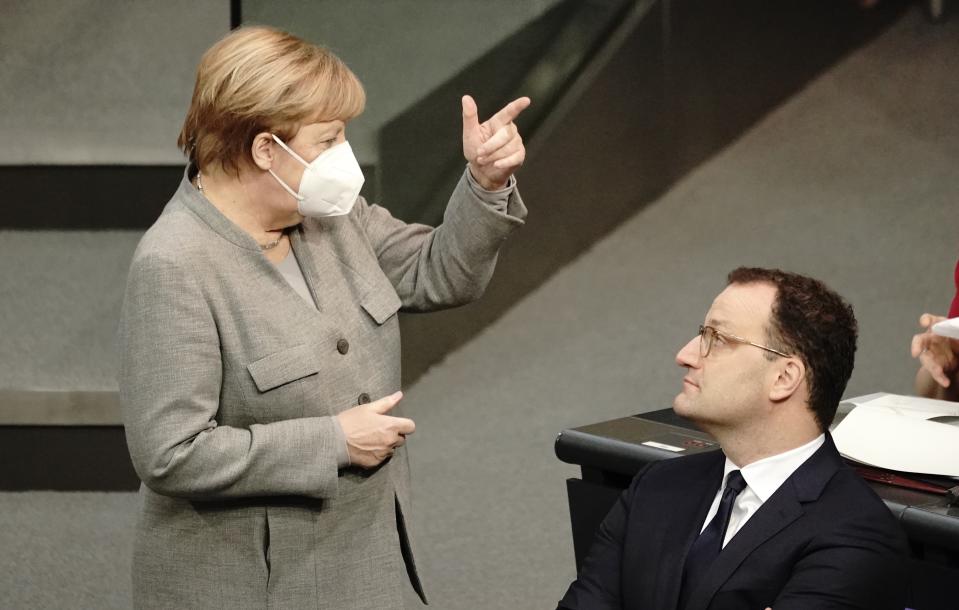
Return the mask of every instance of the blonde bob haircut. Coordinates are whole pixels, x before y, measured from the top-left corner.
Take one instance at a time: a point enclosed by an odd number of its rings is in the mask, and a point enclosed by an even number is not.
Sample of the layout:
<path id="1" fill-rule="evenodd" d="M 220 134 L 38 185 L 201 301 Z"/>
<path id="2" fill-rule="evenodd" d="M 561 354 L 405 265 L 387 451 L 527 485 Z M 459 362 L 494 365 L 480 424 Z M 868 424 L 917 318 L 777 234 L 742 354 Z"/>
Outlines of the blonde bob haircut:
<path id="1" fill-rule="evenodd" d="M 287 142 L 295 136 L 301 126 L 312 123 L 336 120 L 348 121 L 362 113 L 365 105 L 365 92 L 359 80 L 347 66 L 329 50 L 277 29 L 257 26 L 239 28 L 221 39 L 204 54 L 198 67 L 192 100 L 177 142 L 179 147 L 199 169 L 209 168 L 218 163 L 224 171 L 238 175 L 242 164 L 252 163 L 251 148 L 257 134 L 266 132 L 275 134 Z"/>

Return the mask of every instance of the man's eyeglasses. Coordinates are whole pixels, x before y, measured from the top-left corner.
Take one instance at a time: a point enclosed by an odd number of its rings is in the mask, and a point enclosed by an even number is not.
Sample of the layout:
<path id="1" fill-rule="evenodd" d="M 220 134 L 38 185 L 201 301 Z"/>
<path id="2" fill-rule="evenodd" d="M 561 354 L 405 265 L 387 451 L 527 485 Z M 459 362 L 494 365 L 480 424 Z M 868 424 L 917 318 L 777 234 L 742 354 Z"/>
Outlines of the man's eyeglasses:
<path id="1" fill-rule="evenodd" d="M 741 337 L 720 331 L 708 325 L 699 325 L 700 345 L 700 353 L 702 358 L 706 358 L 710 352 L 714 342 L 717 337 L 722 341 L 739 343 L 753 346 L 786 358 L 791 356 L 778 350 L 759 344 L 753 342 Z"/>

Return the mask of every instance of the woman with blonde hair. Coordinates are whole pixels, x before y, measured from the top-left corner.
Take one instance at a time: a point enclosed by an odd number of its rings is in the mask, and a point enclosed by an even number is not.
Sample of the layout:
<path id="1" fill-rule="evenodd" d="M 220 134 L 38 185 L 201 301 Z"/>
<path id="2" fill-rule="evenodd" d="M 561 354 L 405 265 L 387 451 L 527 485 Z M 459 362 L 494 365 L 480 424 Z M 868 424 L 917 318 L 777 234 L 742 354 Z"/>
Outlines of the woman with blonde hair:
<path id="1" fill-rule="evenodd" d="M 131 265 L 120 325 L 121 368 L 119 382 L 131 459 L 143 483 L 133 562 L 134 599 L 136 607 L 401 609 L 407 580 L 425 601 L 415 564 L 409 514 L 411 509 L 406 437 L 414 431 L 414 422 L 400 415 L 400 341 L 396 311 L 432 311 L 478 299 L 491 277 L 500 245 L 527 214 L 512 177 L 526 153 L 513 120 L 530 102 L 520 97 L 481 125 L 472 98 L 463 97 L 463 148 L 468 167 L 450 199 L 441 227 L 403 223 L 358 195 L 364 178 L 346 139 L 346 125 L 364 109 L 365 93 L 356 76 L 330 51 L 270 27 L 245 27 L 230 33 L 206 52 L 199 65 L 193 98 L 178 141 L 189 160 L 183 180 L 164 211 L 139 244 Z"/>

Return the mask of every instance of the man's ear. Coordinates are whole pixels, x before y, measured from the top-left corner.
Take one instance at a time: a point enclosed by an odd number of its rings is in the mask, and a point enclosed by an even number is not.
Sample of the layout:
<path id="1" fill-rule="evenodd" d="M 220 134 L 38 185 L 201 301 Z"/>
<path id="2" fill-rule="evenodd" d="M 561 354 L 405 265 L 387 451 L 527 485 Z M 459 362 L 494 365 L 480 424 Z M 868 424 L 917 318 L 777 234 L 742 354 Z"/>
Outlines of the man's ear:
<path id="1" fill-rule="evenodd" d="M 270 132 L 261 132 L 254 137 L 251 148 L 251 158 L 254 165 L 262 170 L 266 170 L 271 169 L 274 158 L 274 149 L 273 145 L 274 141 Z"/>
<path id="2" fill-rule="evenodd" d="M 806 375 L 806 371 L 804 363 L 799 358 L 793 357 L 783 359 L 783 360 L 777 368 L 777 376 L 770 390 L 769 399 L 775 402 L 781 402 L 793 396 L 803 385 Z"/>

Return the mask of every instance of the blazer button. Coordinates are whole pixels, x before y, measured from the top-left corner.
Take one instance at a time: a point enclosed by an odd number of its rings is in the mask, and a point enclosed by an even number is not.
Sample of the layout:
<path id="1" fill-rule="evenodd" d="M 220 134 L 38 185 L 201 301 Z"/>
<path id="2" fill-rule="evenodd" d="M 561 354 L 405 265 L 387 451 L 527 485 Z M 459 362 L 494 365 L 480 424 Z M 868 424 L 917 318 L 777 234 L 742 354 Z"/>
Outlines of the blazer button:
<path id="1" fill-rule="evenodd" d="M 349 343 L 346 339 L 342 339 L 342 338 L 337 341 L 336 346 L 337 351 L 344 356 L 348 352 L 350 347 Z"/>
<path id="2" fill-rule="evenodd" d="M 357 404 L 362 405 L 367 404 L 371 402 L 371 398 L 369 394 L 364 392 L 359 395 Z"/>

